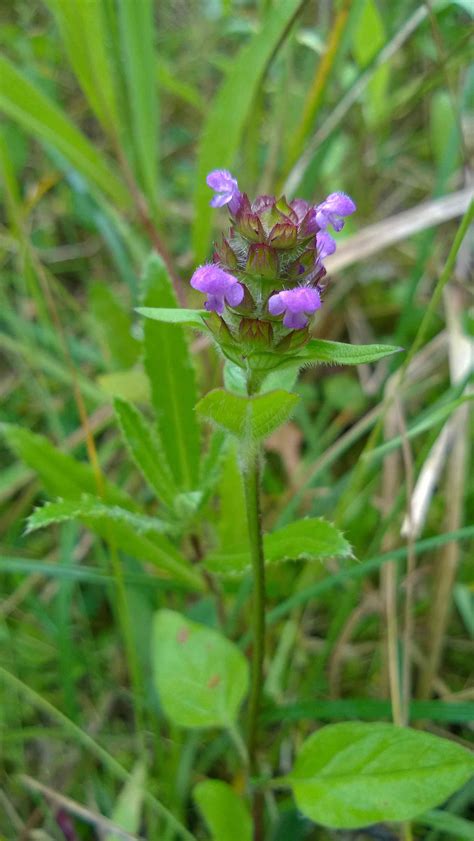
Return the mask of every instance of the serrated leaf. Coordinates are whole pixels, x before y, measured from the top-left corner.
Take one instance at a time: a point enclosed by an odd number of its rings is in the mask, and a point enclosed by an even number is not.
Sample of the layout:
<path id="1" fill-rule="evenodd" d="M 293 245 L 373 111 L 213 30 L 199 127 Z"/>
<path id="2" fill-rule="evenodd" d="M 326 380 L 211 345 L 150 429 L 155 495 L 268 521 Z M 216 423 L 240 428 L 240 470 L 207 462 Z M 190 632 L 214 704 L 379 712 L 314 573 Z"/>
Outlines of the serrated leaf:
<path id="1" fill-rule="evenodd" d="M 193 240 L 196 262 L 202 261 L 207 253 L 211 227 L 210 191 L 206 184 L 206 177 L 209 171 L 217 167 L 223 168 L 232 166 L 257 91 L 269 62 L 288 33 L 292 23 L 303 6 L 302 0 L 287 0 L 283 3 L 274 4 L 266 17 L 262 28 L 241 50 L 230 66 L 228 73 L 211 106 L 206 123 L 201 133 L 197 164 Z"/>
<path id="2" fill-rule="evenodd" d="M 216 389 L 208 393 L 196 406 L 196 412 L 237 437 L 248 442 L 259 441 L 267 437 L 276 429 L 288 420 L 300 398 L 296 395 L 282 390 L 277 390 L 261 395 L 249 397 L 240 396 L 221 389 Z"/>
<path id="3" fill-rule="evenodd" d="M 307 518 L 283 527 L 272 533 L 263 536 L 265 562 L 269 564 L 281 562 L 302 560 L 309 561 L 322 561 L 330 558 L 341 557 L 352 557 L 351 547 L 339 530 L 332 524 L 320 518 Z M 233 551 L 218 551 L 208 556 L 205 560 L 205 566 L 212 572 L 223 574 L 242 574 L 250 568 L 250 558 L 248 548 L 241 544 L 240 548 Z"/>
<path id="4" fill-rule="evenodd" d="M 474 757 L 466 750 L 455 743 L 430 734 L 389 724 L 357 723 L 330 724 L 311 736 L 303 745 L 297 757 L 294 769 L 286 780 L 292 787 L 299 809 L 312 820 L 325 826 L 340 829 L 354 829 L 385 821 L 409 821 L 445 800 L 466 782 L 474 772 Z"/>
<path id="5" fill-rule="evenodd" d="M 147 318 L 144 324 L 144 357 L 145 369 L 150 381 L 153 403 L 159 435 L 177 485 L 183 490 L 193 490 L 198 486 L 200 451 L 201 447 L 200 432 L 194 409 L 197 398 L 195 376 L 190 354 L 183 328 L 176 324 L 162 323 Z M 152 255 L 149 259 L 144 272 L 145 305 L 150 306 L 163 302 L 169 310 L 177 306 L 173 288 L 164 265 L 158 256 Z"/>
<path id="6" fill-rule="evenodd" d="M 313 339 L 298 353 L 297 360 L 301 364 L 322 362 L 343 365 L 353 365 L 371 363 L 403 350 L 399 347 L 375 344 L 359 345 L 335 342 L 327 340 Z"/>
<path id="7" fill-rule="evenodd" d="M 137 307 L 136 312 L 140 315 L 153 320 L 164 323 L 185 325 L 192 326 L 204 331 L 207 330 L 202 318 L 209 315 L 206 310 L 201 310 L 178 308 Z"/>
<path id="8" fill-rule="evenodd" d="M 152 660 L 155 680 L 161 703 L 167 717 L 177 725 L 190 728 L 219 727 L 234 728 L 238 711 L 248 689 L 248 665 L 244 656 L 238 648 L 219 633 L 204 626 L 190 621 L 178 613 L 168 610 L 160 610 L 155 615 L 152 645 Z"/>
<path id="9" fill-rule="evenodd" d="M 139 410 L 131 404 L 117 398 L 114 402 L 115 410 L 126 446 L 135 463 L 157 496 L 170 507 L 172 506 L 177 492 L 171 470 L 167 462 L 162 445 L 154 429 L 150 427 Z"/>
<path id="10" fill-rule="evenodd" d="M 69 119 L 64 112 L 10 62 L 5 56 L 0 56 L 0 111 L 8 115 L 37 139 L 53 146 L 81 173 L 121 207 L 126 207 L 130 201 L 128 191 L 111 166 L 107 162 L 102 151 L 97 150 L 73 123 Z"/>
<path id="11" fill-rule="evenodd" d="M 52 496 L 60 496 L 69 499 L 79 499 L 84 493 L 93 495 L 97 493 L 97 482 L 93 469 L 89 464 L 77 461 L 69 455 L 57 449 L 43 436 L 17 426 L 8 424 L 0 424 L 0 432 L 13 452 L 26 464 L 38 474 L 47 492 Z M 102 483 L 104 488 L 104 500 L 111 504 L 116 504 L 128 509 L 136 509 L 136 505 L 126 492 L 116 486 L 103 477 Z"/>
<path id="12" fill-rule="evenodd" d="M 242 468 L 239 462 L 237 443 L 234 439 L 228 439 L 229 443 L 226 454 L 223 460 L 221 476 L 216 490 L 219 502 L 219 514 L 217 522 L 217 529 L 220 545 L 232 552 L 232 547 L 242 547 L 242 541 L 247 534 L 247 520 L 244 489 L 242 478 Z"/>
<path id="13" fill-rule="evenodd" d="M 107 541 L 113 540 L 117 548 L 129 554 L 140 562 L 152 564 L 159 570 L 189 587 L 199 590 L 203 589 L 202 581 L 197 572 L 189 567 L 186 562 L 163 532 L 169 530 L 169 524 L 159 520 L 130 512 L 117 506 L 106 506 L 98 499 L 91 497 L 84 497 L 79 500 L 62 500 L 47 504 L 33 513 L 28 520 L 28 532 L 56 523 L 72 520 L 78 521 Z"/>
<path id="14" fill-rule="evenodd" d="M 210 830 L 213 841 L 252 841 L 252 820 L 245 802 L 229 784 L 219 780 L 205 780 L 194 786 L 193 797 Z"/>

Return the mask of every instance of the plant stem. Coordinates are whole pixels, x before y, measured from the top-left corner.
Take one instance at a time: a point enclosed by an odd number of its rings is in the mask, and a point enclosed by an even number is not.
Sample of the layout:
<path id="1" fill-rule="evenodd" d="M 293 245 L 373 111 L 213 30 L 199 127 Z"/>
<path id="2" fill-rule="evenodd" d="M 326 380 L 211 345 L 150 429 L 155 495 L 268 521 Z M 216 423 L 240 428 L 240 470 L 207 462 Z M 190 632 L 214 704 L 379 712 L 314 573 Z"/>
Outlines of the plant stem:
<path id="1" fill-rule="evenodd" d="M 251 683 L 248 718 L 248 747 L 250 770 L 253 775 L 257 772 L 256 757 L 258 733 L 258 719 L 263 683 L 263 667 L 265 647 L 265 576 L 261 520 L 260 497 L 260 475 L 259 452 L 251 454 L 248 458 L 244 478 L 244 483 L 248 528 L 253 576 L 253 623 L 253 641 Z"/>

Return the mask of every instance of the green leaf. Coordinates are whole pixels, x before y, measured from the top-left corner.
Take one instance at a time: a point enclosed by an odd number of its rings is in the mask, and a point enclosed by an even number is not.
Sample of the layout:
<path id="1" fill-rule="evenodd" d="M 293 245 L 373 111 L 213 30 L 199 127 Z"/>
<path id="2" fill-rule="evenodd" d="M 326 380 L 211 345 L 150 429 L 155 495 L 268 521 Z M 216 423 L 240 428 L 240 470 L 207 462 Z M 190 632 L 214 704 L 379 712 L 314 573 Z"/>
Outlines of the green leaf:
<path id="1" fill-rule="evenodd" d="M 121 63 L 125 78 L 128 107 L 130 121 L 128 129 L 133 139 L 134 162 L 139 181 L 148 197 L 156 208 L 158 203 L 157 182 L 158 144 L 158 87 L 156 83 L 156 66 L 154 12 L 154 0 L 119 0 L 118 11 L 120 29 Z"/>
<path id="2" fill-rule="evenodd" d="M 217 389 L 208 393 L 196 406 L 196 412 L 200 415 L 239 438 L 250 442 L 262 440 L 267 437 L 276 429 L 288 420 L 300 398 L 296 395 L 282 390 L 273 391 L 266 394 L 249 397 L 240 396 L 221 389 Z"/>
<path id="3" fill-rule="evenodd" d="M 98 151 L 72 123 L 59 107 L 52 101 L 24 75 L 4 56 L 0 56 L 0 111 L 13 119 L 35 138 L 53 146 L 81 173 L 121 207 L 128 206 L 130 200 L 128 191 L 107 162 L 102 151 Z"/>
<path id="4" fill-rule="evenodd" d="M 335 342 L 327 340 L 313 339 L 299 353 L 295 361 L 301 364 L 324 362 L 342 365 L 355 365 L 373 362 L 403 350 L 402 348 L 386 345 L 358 345 Z"/>
<path id="5" fill-rule="evenodd" d="M 202 318 L 209 314 L 205 310 L 200 310 L 177 308 L 169 308 L 139 307 L 135 309 L 137 313 L 147 318 L 161 322 L 171 324 L 177 324 L 193 326 L 201 330 L 207 330 Z"/>
<path id="6" fill-rule="evenodd" d="M 111 358 L 116 368 L 128 368 L 135 364 L 140 353 L 140 343 L 131 335 L 131 318 L 118 301 L 116 292 L 109 287 L 102 283 L 97 283 L 91 286 L 90 296 L 91 307 L 104 348 L 106 357 Z"/>
<path id="7" fill-rule="evenodd" d="M 178 613 L 168 610 L 161 610 L 155 614 L 152 654 L 153 669 L 157 688 L 165 714 L 175 724 L 189 728 L 217 727 L 234 728 L 237 714 L 248 688 L 248 665 L 244 656 L 238 648 L 219 633 L 204 626 L 188 620 Z"/>
<path id="8" fill-rule="evenodd" d="M 142 808 L 143 806 L 146 775 L 146 767 L 144 762 L 139 761 L 133 768 L 116 801 L 112 811 L 111 818 L 115 824 L 130 834 L 134 834 L 139 833 Z M 113 832 L 105 834 L 105 841 L 123 841 L 123 836 Z"/>
<path id="9" fill-rule="evenodd" d="M 141 562 L 152 564 L 158 569 L 189 587 L 199 590 L 203 589 L 202 581 L 198 573 L 191 568 L 163 533 L 170 526 L 156 519 L 132 513 L 116 506 L 106 506 L 98 499 L 91 497 L 84 497 L 79 500 L 60 501 L 47 504 L 35 511 L 28 520 L 28 532 L 56 523 L 72 520 L 78 521 L 107 541 L 113 540 L 117 548 L 129 554 Z"/>
<path id="10" fill-rule="evenodd" d="M 354 56 L 360 68 L 365 70 L 386 43 L 386 36 L 383 18 L 379 11 L 375 0 L 365 0 L 352 30 Z M 387 107 L 387 92 L 390 70 L 389 64 L 384 64 L 374 72 L 364 94 L 367 120 L 370 125 L 382 117 Z"/>
<path id="11" fill-rule="evenodd" d="M 313 821 L 332 828 L 353 829 L 385 821 L 409 821 L 445 800 L 466 782 L 474 772 L 474 758 L 469 752 L 455 743 L 430 734 L 389 724 L 371 724 L 358 722 L 330 725 L 313 734 L 303 745 L 297 757 L 294 769 L 286 779 L 292 787 L 299 809 Z"/>
<path id="12" fill-rule="evenodd" d="M 146 319 L 144 326 L 145 369 L 149 378 L 159 434 L 169 463 L 178 486 L 184 490 L 196 489 L 199 480 L 200 432 L 194 409 L 197 398 L 194 370 L 183 328 L 177 325 Z M 170 309 L 176 307 L 176 300 L 173 288 L 163 263 L 156 255 L 152 255 L 148 261 L 144 274 L 145 304 L 150 307 L 159 303 Z"/>
<path id="13" fill-rule="evenodd" d="M 459 817 L 446 811 L 436 810 L 432 810 L 417 818 L 415 823 L 434 829 L 438 833 L 444 833 L 447 839 L 456 839 L 456 841 L 474 841 L 474 826 L 472 822 Z"/>
<path id="14" fill-rule="evenodd" d="M 117 132 L 119 124 L 113 69 L 107 50 L 107 33 L 102 0 L 95 2 L 76 2 L 76 0 L 43 0 L 55 16 L 68 57 L 80 84 L 95 114 L 106 130 L 113 133 Z"/>
<path id="15" fill-rule="evenodd" d="M 228 439 L 229 443 L 226 454 L 223 460 L 222 469 L 219 483 L 216 489 L 219 501 L 219 516 L 217 522 L 217 528 L 220 546 L 225 547 L 228 552 L 234 547 L 242 548 L 242 540 L 247 534 L 247 521 L 244 488 L 242 478 L 242 469 L 239 463 L 237 443 L 234 439 Z"/>
<path id="16" fill-rule="evenodd" d="M 170 507 L 172 506 L 177 492 L 173 477 L 162 447 L 155 430 L 150 427 L 143 416 L 137 408 L 123 400 L 117 398 L 114 402 L 114 407 L 125 443 L 133 460 L 158 497 Z"/>
<path id="17" fill-rule="evenodd" d="M 84 493 L 94 495 L 98 489 L 95 473 L 89 464 L 77 461 L 73 458 L 57 449 L 43 436 L 10 424 L 0 424 L 0 431 L 14 454 L 38 474 L 47 492 L 52 496 L 60 496 L 69 499 L 79 499 Z M 127 493 L 106 479 L 103 479 L 104 493 L 104 500 L 111 504 L 116 504 L 128 509 L 135 509 L 136 505 Z"/>
<path id="18" fill-rule="evenodd" d="M 253 102 L 267 67 L 281 43 L 286 37 L 294 20 L 304 4 L 301 0 L 286 0 L 270 8 L 262 28 L 247 45 L 243 47 L 229 69 L 227 76 L 214 100 L 207 120 L 203 128 L 198 153 L 196 180 L 193 243 L 196 262 L 200 262 L 206 257 L 210 236 L 212 211 L 209 204 L 211 193 L 206 184 L 206 176 L 212 169 L 231 167 L 239 147 L 245 126 L 251 112 Z"/>
<path id="19" fill-rule="evenodd" d="M 252 841 L 252 821 L 247 807 L 244 801 L 229 784 L 219 780 L 206 780 L 194 786 L 193 797 L 208 826 L 214 841 Z"/>
<path id="20" fill-rule="evenodd" d="M 322 561 L 330 558 L 341 557 L 353 557 L 350 545 L 336 527 L 323 519 L 307 518 L 283 527 L 272 533 L 264 535 L 264 556 L 267 564 L 289 561 Z M 213 572 L 235 574 L 246 572 L 250 567 L 250 558 L 248 549 L 241 543 L 239 549 L 232 551 L 219 551 L 208 556 L 205 561 L 205 566 Z"/>

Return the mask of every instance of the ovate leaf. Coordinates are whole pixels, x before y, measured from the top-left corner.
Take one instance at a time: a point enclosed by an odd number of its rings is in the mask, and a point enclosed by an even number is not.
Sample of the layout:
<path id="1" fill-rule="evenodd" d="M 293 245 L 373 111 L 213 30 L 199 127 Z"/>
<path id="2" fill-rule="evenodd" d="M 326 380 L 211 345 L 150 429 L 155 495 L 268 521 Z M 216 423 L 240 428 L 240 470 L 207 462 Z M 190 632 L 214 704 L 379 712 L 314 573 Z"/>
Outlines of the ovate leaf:
<path id="1" fill-rule="evenodd" d="M 145 317 L 156 321 L 171 324 L 177 324 L 193 326 L 203 331 L 207 329 L 203 321 L 203 317 L 209 314 L 204 310 L 176 308 L 137 307 L 136 312 Z"/>
<path id="2" fill-rule="evenodd" d="M 474 772 L 474 757 L 466 750 L 455 743 L 430 734 L 389 724 L 342 723 L 325 727 L 310 737 L 303 745 L 299 753 L 293 770 L 287 779 L 292 788 L 299 808 L 308 817 L 316 822 L 332 828 L 345 829 L 358 828 L 384 821 L 408 821 L 445 800 L 466 782 Z"/>
<path id="3" fill-rule="evenodd" d="M 197 784 L 193 791 L 193 797 L 210 830 L 213 841 L 252 841 L 252 821 L 247 806 L 243 800 L 229 784 L 219 780 L 206 780 Z"/>
<path id="4" fill-rule="evenodd" d="M 169 525 L 158 520 L 130 512 L 116 506 L 106 506 L 98 499 L 87 497 L 78 500 L 62 500 L 47 504 L 35 511 L 28 520 L 28 531 L 32 531 L 52 524 L 71 520 L 80 522 L 96 534 L 108 542 L 112 541 L 117 548 L 132 556 L 139 562 L 155 566 L 157 570 L 191 588 L 199 590 L 203 589 L 201 578 L 195 570 L 190 567 L 163 532 Z"/>
<path id="5" fill-rule="evenodd" d="M 321 518 L 307 518 L 283 527 L 272 533 L 264 535 L 264 556 L 267 564 L 289 561 L 303 560 L 308 561 L 322 561 L 331 558 L 352 556 L 351 547 L 342 534 L 334 525 Z M 205 561 L 206 568 L 216 573 L 240 574 L 250 569 L 250 557 L 248 549 L 245 544 L 241 542 L 240 548 L 227 550 L 223 544 L 223 549 L 208 556 Z"/>
<path id="6" fill-rule="evenodd" d="M 402 348 L 386 345 L 358 345 L 335 342 L 327 340 L 313 339 L 298 353 L 297 359 L 301 364 L 322 362 L 343 365 L 356 365 L 374 362 L 385 357 L 401 351 Z"/>
<path id="7" fill-rule="evenodd" d="M 288 420 L 300 398 L 296 395 L 282 390 L 277 390 L 261 395 L 249 397 L 240 396 L 221 389 L 217 389 L 208 393 L 196 406 L 196 412 L 200 415 L 239 438 L 250 442 L 262 440 L 267 437 L 282 424 Z"/>
<path id="8" fill-rule="evenodd" d="M 177 725 L 191 728 L 214 727 L 232 728 L 248 687 L 248 665 L 244 656 L 236 646 L 219 633 L 204 626 L 188 620 L 178 613 L 168 610 L 160 610 L 155 617 L 152 650 L 152 657 L 155 680 L 160 699 L 166 716 Z"/>
<path id="9" fill-rule="evenodd" d="M 96 477 L 90 464 L 78 461 L 54 447 L 47 438 L 23 428 L 8 424 L 0 424 L 0 430 L 12 451 L 26 464 L 38 474 L 47 492 L 52 496 L 60 496 L 69 499 L 78 499 L 84 494 L 96 494 L 98 490 Z M 104 490 L 104 500 L 111 504 L 116 504 L 126 508 L 136 508 L 135 504 L 127 493 L 102 477 L 102 483 Z"/>
<path id="10" fill-rule="evenodd" d="M 113 403 L 125 443 L 135 463 L 159 498 L 169 506 L 172 506 L 177 492 L 171 470 L 167 462 L 162 445 L 155 431 L 149 425 L 138 409 L 131 404 L 117 398 Z"/>
<path id="11" fill-rule="evenodd" d="M 196 489 L 199 480 L 200 433 L 194 409 L 197 398 L 194 370 L 183 328 L 178 325 L 146 319 L 144 326 L 145 369 L 149 377 L 159 436 L 177 485 L 184 490 Z M 176 308 L 176 298 L 164 264 L 154 254 L 148 261 L 144 274 L 145 304 L 152 307 L 162 303 L 168 309 Z"/>

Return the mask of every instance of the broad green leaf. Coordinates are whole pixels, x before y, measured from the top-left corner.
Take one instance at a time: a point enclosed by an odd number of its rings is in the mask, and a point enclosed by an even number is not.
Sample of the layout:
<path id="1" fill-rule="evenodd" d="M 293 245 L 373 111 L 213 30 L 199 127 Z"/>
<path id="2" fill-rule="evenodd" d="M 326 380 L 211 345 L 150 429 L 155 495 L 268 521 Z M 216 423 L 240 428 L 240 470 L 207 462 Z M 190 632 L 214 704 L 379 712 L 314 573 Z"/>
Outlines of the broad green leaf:
<path id="1" fill-rule="evenodd" d="M 41 481 L 49 495 L 63 497 L 67 499 L 79 499 L 83 493 L 94 495 L 98 492 L 96 477 L 92 468 L 89 464 L 78 461 L 57 449 L 43 436 L 10 424 L 0 424 L 0 430 L 8 445 L 15 454 L 19 458 L 39 475 Z M 126 492 L 122 490 L 103 477 L 104 501 L 111 504 L 116 504 L 128 509 L 135 509 L 136 505 Z"/>
<path id="2" fill-rule="evenodd" d="M 19 123 L 27 132 L 58 150 L 67 160 L 73 166 L 117 204 L 121 207 L 127 206 L 130 200 L 128 192 L 112 167 L 107 162 L 103 152 L 97 150 L 56 104 L 51 100 L 10 62 L 5 56 L 0 56 L 0 111 Z"/>
<path id="3" fill-rule="evenodd" d="M 247 692 L 249 678 L 247 661 L 239 649 L 219 633 L 204 626 L 188 620 L 180 614 L 169 610 L 159 610 L 155 617 L 152 645 L 152 660 L 156 685 L 165 714 L 175 724 L 189 728 L 217 727 L 234 728 L 239 708 Z"/>
<path id="4" fill-rule="evenodd" d="M 294 769 L 286 779 L 292 787 L 299 809 L 313 821 L 332 828 L 353 829 L 385 821 L 409 821 L 445 800 L 466 782 L 474 772 L 474 757 L 465 749 L 455 743 L 424 732 L 382 723 L 372 724 L 358 722 L 330 725 L 321 729 L 306 740 L 298 754 Z"/>
<path id="5" fill-rule="evenodd" d="M 106 130 L 114 134 L 118 129 L 119 123 L 113 69 L 107 50 L 107 32 L 102 0 L 94 2 L 77 2 L 77 0 L 43 0 L 55 16 L 68 57 L 80 84 L 95 114 Z"/>
<path id="6" fill-rule="evenodd" d="M 213 841 L 252 841 L 252 820 L 245 802 L 229 784 L 219 780 L 204 780 L 196 785 L 193 790 L 193 797 L 210 830 Z"/>
<path id="7" fill-rule="evenodd" d="M 155 5 L 153 0 L 120 0 L 117 8 L 119 20 L 122 67 L 125 78 L 129 117 L 129 130 L 132 136 L 135 165 L 139 180 L 147 196 L 156 208 L 158 203 L 157 182 L 158 142 L 158 87 L 156 81 L 156 68 L 154 12 Z"/>
<path id="8" fill-rule="evenodd" d="M 151 428 L 139 410 L 131 404 L 117 398 L 114 402 L 114 407 L 126 445 L 133 460 L 159 498 L 170 507 L 172 506 L 177 492 L 173 477 L 162 447 L 155 430 Z"/>
<path id="9" fill-rule="evenodd" d="M 138 761 L 132 770 L 129 777 L 118 796 L 111 814 L 111 819 L 115 824 L 129 833 L 135 834 L 139 833 L 141 816 L 144 798 L 144 791 L 146 776 L 146 767 L 144 762 Z M 116 833 L 112 832 L 105 835 L 105 841 L 123 841 L 123 837 Z"/>
<path id="10" fill-rule="evenodd" d="M 217 389 L 208 393 L 196 406 L 196 412 L 200 415 L 239 438 L 250 442 L 262 440 L 267 437 L 276 429 L 288 420 L 300 398 L 296 395 L 282 390 L 277 390 L 266 394 L 249 397 L 240 396 L 221 389 Z"/>
<path id="11" fill-rule="evenodd" d="M 358 345 L 335 342 L 327 340 L 313 339 L 298 353 L 297 360 L 302 364 L 308 364 L 321 362 L 342 365 L 356 365 L 374 362 L 385 357 L 401 351 L 402 348 L 386 345 Z"/>
<path id="12" fill-rule="evenodd" d="M 131 335 L 131 320 L 129 315 L 118 301 L 116 293 L 103 283 L 93 284 L 90 291 L 90 301 L 93 314 L 95 318 L 96 326 L 105 348 L 105 355 L 112 360 L 115 368 L 128 368 L 135 364 L 140 353 L 140 342 Z"/>
<path id="13" fill-rule="evenodd" d="M 208 202 L 212 194 L 206 184 L 206 175 L 213 169 L 231 167 L 239 147 L 244 129 L 251 112 L 252 105 L 267 67 L 278 48 L 287 35 L 294 20 L 304 4 L 301 0 L 285 0 L 271 7 L 260 31 L 242 49 L 231 65 L 226 78 L 213 102 L 209 115 L 202 131 L 198 154 L 196 180 L 193 240 L 196 262 L 201 262 L 207 254 L 211 228 L 211 209 Z"/>
<path id="14" fill-rule="evenodd" d="M 169 324 L 177 324 L 194 326 L 201 330 L 207 330 L 206 326 L 203 322 L 203 318 L 208 314 L 206 310 L 200 310 L 177 308 L 169 308 L 139 307 L 135 309 L 138 314 L 150 319 Z"/>
<path id="15" fill-rule="evenodd" d="M 352 553 L 350 545 L 336 527 L 323 519 L 307 518 L 283 527 L 272 533 L 264 535 L 264 556 L 267 564 L 289 561 L 321 561 L 337 557 L 351 557 Z M 250 558 L 248 548 L 241 542 L 239 547 L 229 551 L 224 549 L 211 554 L 205 559 L 205 566 L 213 572 L 224 574 L 237 574 L 245 572 L 250 568 Z"/>
<path id="16" fill-rule="evenodd" d="M 194 408 L 197 399 L 194 369 L 183 328 L 176 324 L 162 323 L 147 318 L 144 324 L 144 335 L 145 369 L 149 378 L 159 435 L 177 484 L 182 489 L 191 490 L 196 488 L 199 479 L 200 433 Z M 145 306 L 162 305 L 170 309 L 176 307 L 176 297 L 163 262 L 155 255 L 151 255 L 144 273 Z"/>
<path id="17" fill-rule="evenodd" d="M 99 500 L 88 496 L 78 500 L 61 501 L 49 503 L 35 511 L 28 520 L 28 532 L 56 523 L 72 520 L 78 521 L 107 541 L 113 540 L 117 548 L 129 554 L 142 563 L 152 564 L 160 571 L 193 589 L 203 590 L 202 580 L 196 571 L 189 567 L 184 559 L 162 532 L 169 526 L 158 520 L 132 513 L 116 506 L 106 506 Z"/>

